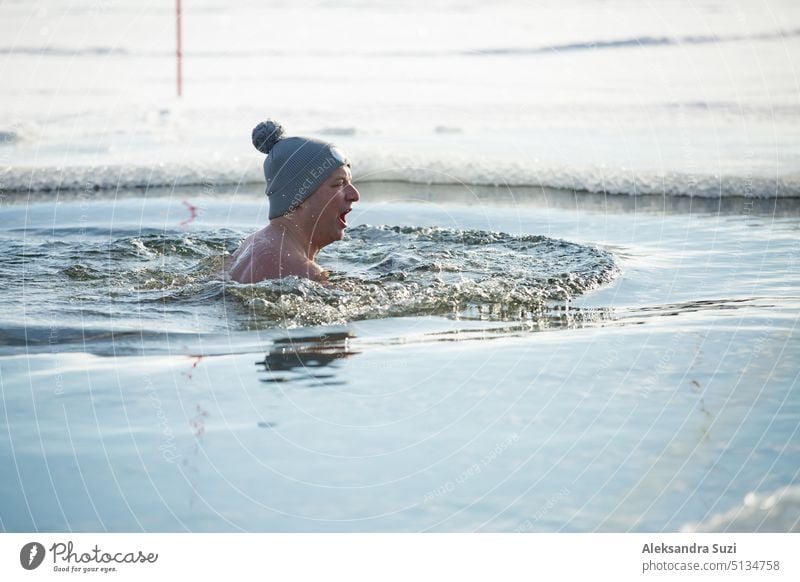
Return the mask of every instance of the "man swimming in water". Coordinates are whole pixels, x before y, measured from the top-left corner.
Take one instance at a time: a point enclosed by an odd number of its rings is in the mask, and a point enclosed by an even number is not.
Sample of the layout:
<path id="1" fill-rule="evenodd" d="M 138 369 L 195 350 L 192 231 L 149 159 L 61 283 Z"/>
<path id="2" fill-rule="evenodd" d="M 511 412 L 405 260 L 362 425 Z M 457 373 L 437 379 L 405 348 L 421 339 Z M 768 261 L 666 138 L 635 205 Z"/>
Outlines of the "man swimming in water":
<path id="1" fill-rule="evenodd" d="M 283 128 L 274 121 L 268 120 L 253 128 L 252 138 L 254 147 L 268 156 L 263 164 L 269 200 L 269 222 L 266 227 L 249 236 L 226 262 L 227 272 L 230 278 L 241 283 L 254 283 L 267 279 L 296 276 L 324 282 L 327 273 L 315 262 L 316 254 L 325 246 L 343 238 L 347 225 L 346 216 L 361 196 L 352 183 L 351 165 L 345 154 L 333 144 L 314 139 L 297 137 L 283 138 Z"/>

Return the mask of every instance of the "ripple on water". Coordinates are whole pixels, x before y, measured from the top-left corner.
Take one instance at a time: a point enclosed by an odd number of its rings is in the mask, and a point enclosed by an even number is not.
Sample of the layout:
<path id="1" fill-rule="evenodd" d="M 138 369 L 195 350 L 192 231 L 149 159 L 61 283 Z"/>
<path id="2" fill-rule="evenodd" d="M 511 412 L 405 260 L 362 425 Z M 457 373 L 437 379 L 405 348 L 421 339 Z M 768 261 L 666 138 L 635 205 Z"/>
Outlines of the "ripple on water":
<path id="1" fill-rule="evenodd" d="M 96 311 L 113 313 L 117 323 L 127 308 L 133 316 L 176 320 L 187 313 L 218 325 L 224 311 L 225 324 L 240 328 L 290 327 L 344 323 L 356 320 L 403 316 L 442 315 L 479 319 L 510 320 L 541 319 L 551 301 L 564 301 L 612 280 L 619 273 L 611 254 L 605 250 L 542 236 L 520 236 L 477 230 L 375 226 L 360 226 L 349 229 L 347 238 L 323 250 L 318 262 L 332 271 L 327 285 L 293 277 L 247 285 L 223 281 L 221 270 L 222 258 L 237 247 L 239 238 L 228 233 L 153 233 L 102 240 L 93 239 L 70 242 L 48 257 L 33 262 L 25 258 L 30 278 L 39 273 L 36 290 L 52 309 L 66 313 L 78 302 Z M 32 244 L 16 253 L 30 254 Z M 43 252 L 50 241 L 41 241 Z"/>
<path id="2" fill-rule="evenodd" d="M 224 295 L 245 307 L 253 319 L 279 322 L 284 325 L 319 325 L 374 318 L 433 314 L 486 319 L 514 319 L 539 317 L 549 301 L 566 300 L 612 280 L 619 273 L 611 254 L 604 250 L 541 236 L 518 236 L 488 231 L 433 228 L 359 226 L 351 229 L 346 240 L 331 246 L 321 253 L 320 262 L 333 269 L 327 286 L 294 277 L 251 285 L 228 285 Z"/>

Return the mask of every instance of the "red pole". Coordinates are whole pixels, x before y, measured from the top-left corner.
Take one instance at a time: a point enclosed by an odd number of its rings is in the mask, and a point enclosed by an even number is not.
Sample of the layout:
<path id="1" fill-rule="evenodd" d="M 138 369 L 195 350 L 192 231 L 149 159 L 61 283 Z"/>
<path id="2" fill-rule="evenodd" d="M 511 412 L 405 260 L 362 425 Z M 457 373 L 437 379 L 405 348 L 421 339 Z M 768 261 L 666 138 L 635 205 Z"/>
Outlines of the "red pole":
<path id="1" fill-rule="evenodd" d="M 181 0 L 176 0 L 176 15 L 177 37 L 177 46 L 176 50 L 177 62 L 177 96 L 182 97 L 182 39 L 181 28 L 182 30 L 181 21 Z"/>

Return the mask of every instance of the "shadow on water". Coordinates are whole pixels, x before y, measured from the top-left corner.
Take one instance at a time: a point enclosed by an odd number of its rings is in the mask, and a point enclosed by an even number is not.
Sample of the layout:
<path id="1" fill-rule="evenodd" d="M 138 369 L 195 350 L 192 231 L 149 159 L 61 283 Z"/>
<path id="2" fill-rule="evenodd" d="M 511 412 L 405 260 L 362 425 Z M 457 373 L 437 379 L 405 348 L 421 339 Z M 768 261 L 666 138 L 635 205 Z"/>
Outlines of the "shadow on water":
<path id="1" fill-rule="evenodd" d="M 352 330 L 312 333 L 306 330 L 302 336 L 283 337 L 275 339 L 263 359 L 256 362 L 260 375 L 260 381 L 269 384 L 291 383 L 307 387 L 332 387 L 346 384 L 346 380 L 337 373 L 338 364 L 343 360 L 354 357 L 371 348 L 395 345 L 454 343 L 480 341 L 505 340 L 524 337 L 541 332 L 598 327 L 645 325 L 650 318 L 673 317 L 711 311 L 732 311 L 757 308 L 769 308 L 773 305 L 758 298 L 708 300 L 623 309 L 603 308 L 581 308 L 564 304 L 554 305 L 540 313 L 538 317 L 515 322 L 483 321 L 465 319 L 454 327 L 415 334 L 399 334 L 395 336 L 358 337 Z"/>
<path id="2" fill-rule="evenodd" d="M 445 317 L 428 319 L 426 332 L 408 333 L 397 318 L 394 332 L 371 335 L 367 333 L 354 334 L 352 321 L 342 326 L 300 327 L 288 332 L 284 329 L 198 333 L 145 330 L 111 330 L 99 328 L 58 326 L 8 326 L 0 329 L 0 356 L 23 354 L 85 353 L 105 357 L 177 354 L 196 356 L 212 356 L 262 352 L 265 341 L 271 342 L 264 358 L 256 363 L 266 374 L 261 381 L 274 384 L 295 380 L 315 380 L 321 385 L 332 385 L 331 372 L 339 361 L 354 356 L 371 347 L 430 343 L 484 341 L 524 337 L 542 332 L 642 325 L 665 318 L 729 315 L 734 323 L 747 312 L 775 309 L 779 304 L 791 308 L 797 305 L 800 297 L 789 296 L 779 299 L 764 297 L 740 298 L 717 298 L 683 302 L 624 307 L 580 307 L 567 302 L 550 302 L 535 311 L 522 311 L 517 307 L 500 305 L 478 306 L 466 310 L 456 319 Z"/>
<path id="3" fill-rule="evenodd" d="M 263 359 L 256 362 L 260 381 L 267 384 L 292 384 L 312 388 L 346 385 L 346 380 L 336 373 L 340 361 L 359 355 L 365 349 L 394 345 L 483 341 L 521 337 L 537 332 L 593 326 L 612 321 L 616 315 L 609 309 L 583 309 L 558 306 L 537 319 L 511 324 L 487 324 L 466 320 L 455 328 L 431 331 L 414 335 L 359 337 L 351 330 L 335 332 L 321 331 L 317 334 L 306 333 L 301 336 L 294 336 L 274 339 Z"/>
<path id="4" fill-rule="evenodd" d="M 256 366 L 266 374 L 261 374 L 260 381 L 269 384 L 278 384 L 288 382 L 295 382 L 308 387 L 327 387 L 345 384 L 345 381 L 338 379 L 332 369 L 339 360 L 351 357 L 359 353 L 351 349 L 349 341 L 356 337 L 349 332 L 330 332 L 317 335 L 276 339 L 262 361 L 256 362 Z"/>
<path id="5" fill-rule="evenodd" d="M 695 313 L 713 311 L 735 311 L 754 308 L 776 308 L 776 300 L 764 297 L 751 297 L 749 298 L 728 298 L 699 300 L 668 304 L 643 306 L 629 308 L 619 311 L 619 320 L 623 322 L 639 320 L 643 323 L 645 319 L 653 317 L 677 317 Z M 797 301 L 796 297 L 783 297 L 781 301 Z"/>
<path id="6" fill-rule="evenodd" d="M 103 357 L 174 354 L 204 356 L 257 353 L 263 350 L 265 340 L 271 342 L 264 358 L 256 363 L 267 376 L 262 376 L 262 382 L 276 384 L 295 380 L 315 381 L 320 385 L 332 385 L 332 372 L 339 361 L 354 356 L 371 347 L 430 343 L 484 341 L 524 337 L 535 333 L 603 327 L 626 327 L 664 318 L 683 317 L 706 313 L 722 312 L 735 316 L 746 311 L 776 308 L 775 299 L 761 297 L 747 298 L 724 298 L 631 307 L 580 307 L 568 303 L 552 302 L 534 312 L 524 312 L 504 306 L 481 306 L 465 311 L 458 320 L 441 317 L 441 325 L 420 333 L 405 333 L 399 323 L 395 333 L 357 336 L 349 323 L 333 332 L 330 327 L 296 328 L 294 336 L 277 329 L 266 331 L 234 331 L 207 333 L 162 332 L 141 330 L 110 330 L 83 328 L 26 326 L 0 328 L 0 355 L 28 354 L 85 353 Z M 800 297 L 785 297 L 780 300 L 784 305 L 796 305 Z"/>

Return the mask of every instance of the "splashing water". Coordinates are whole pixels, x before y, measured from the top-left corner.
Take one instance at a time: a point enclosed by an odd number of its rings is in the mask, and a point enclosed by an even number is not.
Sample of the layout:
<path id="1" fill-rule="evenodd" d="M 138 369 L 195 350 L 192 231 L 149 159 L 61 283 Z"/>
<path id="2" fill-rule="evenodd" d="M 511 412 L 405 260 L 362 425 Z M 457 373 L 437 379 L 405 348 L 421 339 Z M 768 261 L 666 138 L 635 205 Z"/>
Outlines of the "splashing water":
<path id="1" fill-rule="evenodd" d="M 259 329 L 345 323 L 349 321 L 400 316 L 439 315 L 461 318 L 512 321 L 542 319 L 551 301 L 564 301 L 612 280 L 619 273 L 611 254 L 604 250 L 540 236 L 519 236 L 476 230 L 375 226 L 352 227 L 345 240 L 325 248 L 317 261 L 331 271 L 328 284 L 293 277 L 247 285 L 226 281 L 222 271 L 223 257 L 238 247 L 240 232 L 168 233 L 157 231 L 116 231 L 117 238 L 103 240 L 100 233 L 60 233 L 59 241 L 52 241 L 53 232 L 26 231 L 26 241 L 10 245 L 0 267 L 7 283 L 2 284 L 9 303 L 27 309 L 20 325 L 30 342 L 32 325 L 104 330 L 139 329 L 185 331 L 236 329 Z M 22 271 L 26 283 L 20 287 L 7 282 L 19 279 Z"/>
<path id="2" fill-rule="evenodd" d="M 564 301 L 612 280 L 619 273 L 611 255 L 603 250 L 540 236 L 514 236 L 486 231 L 433 228 L 359 226 L 350 230 L 346 240 L 323 250 L 319 263 L 334 268 L 327 286 L 294 277 L 251 285 L 231 285 L 226 288 L 225 295 L 238 301 L 257 319 L 267 319 L 289 325 L 319 325 L 371 318 L 436 314 L 468 318 L 516 320 L 534 317 L 547 308 L 548 301 Z"/>

